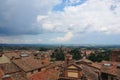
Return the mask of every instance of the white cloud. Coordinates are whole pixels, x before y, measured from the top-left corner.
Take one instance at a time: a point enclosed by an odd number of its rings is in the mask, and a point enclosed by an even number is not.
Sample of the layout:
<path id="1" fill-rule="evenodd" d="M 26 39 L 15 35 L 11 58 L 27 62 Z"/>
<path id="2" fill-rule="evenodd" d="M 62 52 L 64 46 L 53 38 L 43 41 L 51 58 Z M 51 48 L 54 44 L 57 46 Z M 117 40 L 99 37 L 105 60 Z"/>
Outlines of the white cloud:
<path id="1" fill-rule="evenodd" d="M 50 28 L 53 32 L 69 32 L 71 31 L 75 33 L 80 32 L 86 32 L 84 31 L 91 32 L 99 32 L 107 34 L 109 33 L 110 34 L 120 34 L 120 22 L 119 24 L 120 18 L 120 2 L 112 0 L 89 0 L 84 3 L 84 4 L 76 6 L 67 6 L 65 7 L 63 12 L 52 12 L 45 16 L 49 16 L 43 20 L 38 21 L 38 22 L 42 22 L 41 24 L 44 26 L 43 24 L 49 22 L 53 23 L 52 24 Z M 111 10 L 111 6 L 113 5 L 117 7 L 113 10 Z M 56 24 L 56 23 L 60 23 L 61 24 Z M 42 15 L 37 15 L 40 16 Z M 74 0 L 73 1 L 74 3 Z"/>
<path id="2" fill-rule="evenodd" d="M 67 32 L 63 37 L 58 37 L 54 39 L 52 39 L 53 41 L 62 42 L 68 41 L 72 39 L 74 36 L 75 35 L 71 32 Z"/>
<path id="3" fill-rule="evenodd" d="M 42 23 L 42 28 L 46 30 L 53 30 L 54 26 L 55 28 L 54 24 L 51 23 L 51 22 L 47 22 L 43 24 Z"/>
<path id="4" fill-rule="evenodd" d="M 47 18 L 47 16 L 38 16 L 37 19 L 38 22 L 42 20 Z"/>
<path id="5" fill-rule="evenodd" d="M 5 37 L 0 37 L 0 43 L 4 43 L 2 44 L 6 43 L 11 44 L 33 44 L 42 43 L 42 39 L 28 39 L 23 37 L 25 36 L 20 36 L 22 37 L 18 36 L 20 37 L 14 36 L 7 37 L 3 36 Z"/>

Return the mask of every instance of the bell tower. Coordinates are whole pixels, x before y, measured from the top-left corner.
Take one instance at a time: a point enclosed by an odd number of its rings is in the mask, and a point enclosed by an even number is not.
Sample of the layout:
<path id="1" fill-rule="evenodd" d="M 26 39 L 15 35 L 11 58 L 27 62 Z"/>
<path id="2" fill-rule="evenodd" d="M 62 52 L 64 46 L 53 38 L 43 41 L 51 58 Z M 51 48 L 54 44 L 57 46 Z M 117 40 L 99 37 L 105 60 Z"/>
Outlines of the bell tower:
<path id="1" fill-rule="evenodd" d="M 68 64 L 72 63 L 73 59 L 72 60 L 72 55 L 70 54 L 66 54 L 65 56 L 65 60 L 66 64 Z"/>

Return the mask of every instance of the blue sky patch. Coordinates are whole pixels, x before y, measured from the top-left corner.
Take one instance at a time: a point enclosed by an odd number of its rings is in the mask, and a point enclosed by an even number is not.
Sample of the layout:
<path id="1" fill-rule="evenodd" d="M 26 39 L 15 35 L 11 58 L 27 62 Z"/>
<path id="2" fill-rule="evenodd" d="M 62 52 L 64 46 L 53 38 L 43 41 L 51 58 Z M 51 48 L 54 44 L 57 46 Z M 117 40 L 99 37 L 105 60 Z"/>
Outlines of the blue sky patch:
<path id="1" fill-rule="evenodd" d="M 67 6 L 77 6 L 82 4 L 86 2 L 88 0 L 76 0 L 76 3 L 75 0 L 73 0 L 75 2 L 71 2 L 72 0 L 62 0 L 62 2 L 61 3 L 54 6 L 52 10 L 55 11 L 64 11 L 64 8 Z"/>
<path id="2" fill-rule="evenodd" d="M 115 5 L 111 5 L 110 9 L 113 11 L 115 10 L 117 6 Z"/>

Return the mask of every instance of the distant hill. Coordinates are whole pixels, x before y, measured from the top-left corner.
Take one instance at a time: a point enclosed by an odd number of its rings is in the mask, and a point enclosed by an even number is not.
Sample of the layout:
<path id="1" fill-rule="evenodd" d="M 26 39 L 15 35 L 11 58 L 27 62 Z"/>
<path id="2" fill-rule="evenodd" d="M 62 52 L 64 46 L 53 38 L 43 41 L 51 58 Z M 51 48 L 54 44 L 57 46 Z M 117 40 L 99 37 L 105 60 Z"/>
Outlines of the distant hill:
<path id="1" fill-rule="evenodd" d="M 77 44 L 0 44 L 0 46 L 5 46 L 12 47 L 16 46 L 17 47 L 72 47 L 85 48 L 120 48 L 120 45 L 96 45 L 82 44 L 83 45 Z"/>

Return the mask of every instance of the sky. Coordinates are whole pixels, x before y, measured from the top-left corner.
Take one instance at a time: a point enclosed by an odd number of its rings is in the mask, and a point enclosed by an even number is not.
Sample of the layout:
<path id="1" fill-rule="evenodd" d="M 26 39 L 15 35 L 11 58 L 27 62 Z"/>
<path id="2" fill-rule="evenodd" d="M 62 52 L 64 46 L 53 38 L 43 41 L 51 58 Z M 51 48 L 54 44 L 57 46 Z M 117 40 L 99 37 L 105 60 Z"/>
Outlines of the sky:
<path id="1" fill-rule="evenodd" d="M 99 44 L 112 45 L 116 45 L 114 44 L 120 45 L 120 0 L 0 0 L 0 43 L 13 44 Z"/>

